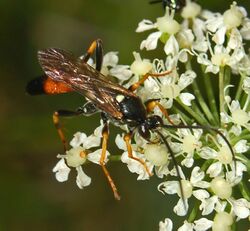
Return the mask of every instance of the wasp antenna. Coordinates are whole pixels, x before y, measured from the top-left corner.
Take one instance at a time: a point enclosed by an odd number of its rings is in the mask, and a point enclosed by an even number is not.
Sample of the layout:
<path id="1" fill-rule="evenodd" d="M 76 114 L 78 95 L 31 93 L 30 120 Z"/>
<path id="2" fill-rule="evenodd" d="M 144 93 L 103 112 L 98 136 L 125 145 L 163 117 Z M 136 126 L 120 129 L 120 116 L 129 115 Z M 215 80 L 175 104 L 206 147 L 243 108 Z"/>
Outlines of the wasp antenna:
<path id="1" fill-rule="evenodd" d="M 170 129 L 177 128 L 177 129 L 179 128 L 196 129 L 208 130 L 216 132 L 217 134 L 221 136 L 221 138 L 225 141 L 229 148 L 232 154 L 233 158 L 234 165 L 235 169 L 235 175 L 237 170 L 236 165 L 236 159 L 235 154 L 232 147 L 230 143 L 223 133 L 216 128 L 208 126 L 202 125 L 184 125 L 180 124 L 182 125 L 162 125 L 161 127 Z"/>
<path id="2" fill-rule="evenodd" d="M 180 191 L 183 204 L 185 210 L 187 213 L 187 208 L 184 196 L 184 191 L 182 185 L 180 172 L 178 166 L 178 164 L 176 160 L 173 152 L 169 144 L 164 136 L 161 132 L 157 130 L 158 131 L 156 131 L 167 148 L 173 161 L 173 163 L 177 173 L 178 180 L 180 184 Z"/>

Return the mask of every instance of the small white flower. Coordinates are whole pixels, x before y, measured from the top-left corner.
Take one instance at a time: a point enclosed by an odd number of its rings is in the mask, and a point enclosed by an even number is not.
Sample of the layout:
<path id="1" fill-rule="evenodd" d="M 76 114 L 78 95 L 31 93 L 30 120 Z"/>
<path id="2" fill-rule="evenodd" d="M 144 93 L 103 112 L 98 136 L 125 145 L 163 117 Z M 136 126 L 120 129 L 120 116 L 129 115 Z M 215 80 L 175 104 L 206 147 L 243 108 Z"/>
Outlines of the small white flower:
<path id="1" fill-rule="evenodd" d="M 161 89 L 160 93 L 162 98 L 167 98 L 172 101 L 177 98 L 179 97 L 183 104 L 188 105 L 186 106 L 191 106 L 191 101 L 195 99 L 194 95 L 190 93 L 182 92 L 183 90 L 193 82 L 196 77 L 196 73 L 190 70 L 189 70 L 182 74 L 181 75 L 178 79 L 177 75 L 173 75 L 176 73 L 171 74 L 163 79 L 160 79 L 161 83 Z"/>
<path id="2" fill-rule="evenodd" d="M 234 131 L 236 131 L 235 135 L 239 135 L 241 133 L 242 127 L 244 127 L 249 130 L 250 130 L 250 113 L 248 110 L 247 112 L 245 108 L 242 109 L 238 100 L 232 100 L 231 105 L 230 102 L 226 101 L 228 109 L 229 109 L 231 115 L 224 113 L 226 112 L 221 112 L 222 122 L 225 123 L 233 123 Z"/>
<path id="3" fill-rule="evenodd" d="M 186 215 L 187 211 L 185 209 L 185 206 L 188 210 L 188 201 L 187 199 L 191 197 L 193 195 L 197 198 L 199 198 L 199 194 L 203 194 L 203 190 L 198 191 L 193 189 L 196 187 L 204 189 L 209 187 L 210 183 L 203 181 L 204 176 L 205 178 L 205 172 L 201 171 L 199 167 L 194 167 L 191 174 L 190 180 L 186 180 L 183 173 L 182 172 L 180 167 L 179 169 L 182 178 L 181 183 L 183 189 L 184 199 L 186 205 L 184 206 L 183 203 L 183 198 L 180 198 L 177 204 L 174 208 L 174 211 L 177 215 L 182 216 Z M 172 194 L 177 194 L 181 197 L 180 189 L 180 185 L 178 181 L 167 181 L 158 185 L 158 190 L 163 193 Z"/>
<path id="4" fill-rule="evenodd" d="M 243 198 L 236 200 L 232 198 L 230 198 L 229 201 L 231 203 L 234 214 L 239 218 L 237 219 L 244 219 L 250 216 L 250 202 Z"/>
<path id="5" fill-rule="evenodd" d="M 147 39 L 143 40 L 140 46 L 140 49 L 152 50 L 156 49 L 159 40 L 162 35 L 163 37 L 166 33 L 167 34 L 169 35 L 169 39 L 167 39 L 164 49 L 167 55 L 168 54 L 178 54 L 179 47 L 177 42 L 174 36 L 177 32 L 179 32 L 181 28 L 179 24 L 176 20 L 173 19 L 174 15 L 168 8 L 166 8 L 166 12 L 164 16 L 162 17 L 157 18 L 156 23 L 153 24 L 151 21 L 147 20 L 143 20 L 143 21 L 139 23 L 138 27 L 135 32 L 141 32 L 152 29 L 157 28 L 159 31 L 151 33 L 147 38 Z"/>
<path id="6" fill-rule="evenodd" d="M 113 51 L 106 53 L 103 57 L 103 61 L 102 66 L 101 73 L 106 76 L 110 75 L 113 76 L 122 82 L 127 80 L 131 77 L 132 73 L 129 69 L 129 66 L 127 65 L 118 65 L 119 58 L 118 56 L 118 52 L 114 52 Z"/>
<path id="7" fill-rule="evenodd" d="M 100 165 L 101 152 L 103 151 L 100 149 L 90 153 L 89 149 L 91 148 L 100 146 L 102 135 L 101 133 L 103 126 L 102 122 L 101 125 L 95 129 L 94 133 L 89 136 L 88 137 L 85 133 L 77 132 L 69 144 L 73 147 L 67 151 L 65 155 L 58 155 L 59 160 L 53 170 L 56 174 L 56 178 L 59 182 L 63 182 L 68 180 L 68 176 L 71 169 L 69 167 L 75 168 L 77 172 L 76 181 L 77 186 L 81 189 L 91 184 L 91 178 L 84 173 L 82 169 L 82 166 L 87 160 Z M 104 162 L 107 163 L 108 159 L 109 153 L 107 150 Z"/>

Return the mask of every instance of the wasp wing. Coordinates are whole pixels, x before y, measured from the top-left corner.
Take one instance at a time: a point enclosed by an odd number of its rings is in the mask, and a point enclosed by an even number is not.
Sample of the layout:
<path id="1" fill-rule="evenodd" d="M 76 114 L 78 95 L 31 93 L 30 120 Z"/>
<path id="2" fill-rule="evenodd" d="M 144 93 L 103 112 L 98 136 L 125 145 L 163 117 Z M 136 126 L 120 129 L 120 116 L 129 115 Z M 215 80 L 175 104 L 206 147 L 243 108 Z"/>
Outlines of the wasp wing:
<path id="1" fill-rule="evenodd" d="M 136 95 L 127 89 L 108 80 L 99 72 L 89 65 L 83 62 L 75 57 L 70 53 L 60 49 L 55 48 L 51 48 L 46 50 L 40 51 L 38 53 L 38 59 L 40 64 L 47 76 L 48 76 L 55 81 L 63 82 L 73 89 L 87 98 L 97 106 L 101 110 L 109 114 L 113 117 L 117 119 L 121 119 L 123 115 L 120 111 L 119 102 L 117 102 L 116 97 L 117 95 L 121 95 L 133 97 L 136 97 Z"/>

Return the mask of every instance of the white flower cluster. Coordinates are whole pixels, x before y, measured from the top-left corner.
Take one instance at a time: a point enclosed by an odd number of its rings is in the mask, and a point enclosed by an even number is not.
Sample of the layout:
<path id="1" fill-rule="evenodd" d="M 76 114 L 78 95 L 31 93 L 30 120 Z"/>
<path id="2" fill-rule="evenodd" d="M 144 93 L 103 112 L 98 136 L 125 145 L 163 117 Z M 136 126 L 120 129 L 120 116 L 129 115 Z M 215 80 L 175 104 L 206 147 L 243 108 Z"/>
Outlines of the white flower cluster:
<path id="1" fill-rule="evenodd" d="M 173 165 L 167 148 L 160 140 L 158 136 L 152 132 L 151 136 L 152 144 L 145 140 L 136 133 L 131 142 L 134 157 L 139 158 L 144 161 L 150 172 L 154 172 L 157 177 L 166 179 L 157 187 L 162 194 L 177 194 L 180 198 L 173 210 L 178 216 L 185 216 L 191 214 L 179 228 L 173 228 L 173 222 L 168 218 L 160 222 L 160 231 L 169 231 L 173 230 L 184 231 L 202 231 L 210 229 L 224 231 L 230 230 L 233 223 L 242 219 L 248 219 L 250 215 L 249 173 L 250 167 L 249 153 L 250 131 L 250 53 L 244 46 L 244 40 L 250 40 L 250 20 L 245 9 L 234 2 L 224 14 L 216 13 L 203 9 L 197 3 L 186 0 L 186 5 L 181 11 L 182 22 L 175 21 L 175 12 L 167 8 L 163 17 L 157 18 L 155 22 L 145 19 L 139 23 L 136 32 L 154 30 L 146 39 L 141 42 L 140 49 L 153 50 L 157 49 L 165 55 L 164 60 L 156 59 L 152 60 L 142 59 L 140 53 L 134 52 L 135 61 L 130 65 L 118 65 L 118 57 L 116 52 L 109 52 L 104 57 L 102 73 L 116 78 L 117 82 L 127 88 L 139 81 L 142 76 L 148 73 L 161 73 L 171 69 L 170 75 L 157 78 L 150 77 L 138 88 L 136 92 L 143 102 L 156 98 L 162 106 L 170 111 L 170 120 L 176 125 L 177 129 L 160 129 L 174 154 L 178 165 L 178 170 Z M 76 133 L 71 143 L 72 148 L 63 155 L 58 155 L 59 161 L 53 170 L 56 174 L 56 179 L 61 182 L 66 181 L 71 167 L 76 168 L 77 172 L 76 183 L 80 189 L 91 184 L 91 179 L 84 173 L 81 166 L 88 162 L 99 164 L 101 149 L 92 152 L 92 148 L 100 147 L 102 124 L 93 133 L 88 137 L 83 133 Z M 115 143 L 123 151 L 119 159 L 127 165 L 129 171 L 138 175 L 137 180 L 144 180 L 149 179 L 149 174 L 141 163 L 128 157 L 128 152 L 126 144 L 123 138 L 128 131 L 126 126 L 121 126 L 123 133 L 117 135 Z M 178 128 L 180 124 L 197 126 L 197 123 L 219 129 L 231 145 L 234 152 L 232 153 L 229 146 L 223 137 L 212 129 Z M 161 109 L 156 106 L 151 113 L 162 117 L 164 123 L 169 124 Z M 190 208 L 188 200 L 193 198 L 197 201 L 196 205 Z M 181 181 L 171 179 L 179 175 Z M 181 182 L 182 192 L 179 187 Z"/>

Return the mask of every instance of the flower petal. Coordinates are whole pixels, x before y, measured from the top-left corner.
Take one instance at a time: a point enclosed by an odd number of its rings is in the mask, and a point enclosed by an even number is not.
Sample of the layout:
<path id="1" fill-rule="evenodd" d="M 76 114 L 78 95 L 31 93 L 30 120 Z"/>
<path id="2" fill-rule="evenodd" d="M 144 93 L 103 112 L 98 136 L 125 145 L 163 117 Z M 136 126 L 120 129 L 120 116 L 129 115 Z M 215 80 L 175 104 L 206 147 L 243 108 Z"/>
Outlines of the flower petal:
<path id="1" fill-rule="evenodd" d="M 107 53 L 106 53 L 103 58 L 103 66 L 110 66 L 112 67 L 116 66 L 119 60 L 118 55 L 117 56 L 118 52 L 114 52 L 112 51 Z"/>
<path id="2" fill-rule="evenodd" d="M 138 33 L 143 32 L 147 30 L 149 30 L 155 28 L 155 24 L 149 20 L 145 20 L 145 19 L 143 20 L 139 23 L 137 28 L 136 31 Z"/>
<path id="3" fill-rule="evenodd" d="M 88 160 L 96 164 L 100 164 L 101 155 L 102 153 L 102 149 L 99 149 L 93 152 L 88 154 L 87 157 Z M 110 156 L 110 154 L 107 150 L 106 153 L 106 154 L 104 162 L 106 164 L 108 161 L 108 156 Z"/>
<path id="4" fill-rule="evenodd" d="M 185 219 L 184 224 L 176 231 L 193 231 L 193 229 L 194 225 L 192 223 L 188 223 Z"/>
<path id="5" fill-rule="evenodd" d="M 79 147 L 81 144 L 82 146 L 82 144 L 87 137 L 87 136 L 86 134 L 81 132 L 78 132 L 74 134 L 74 138 L 70 141 L 70 145 L 74 148 Z"/>
<path id="6" fill-rule="evenodd" d="M 177 203 L 177 205 L 173 208 L 175 209 L 173 209 L 175 213 L 179 216 L 184 216 L 186 215 L 188 211 L 188 206 L 189 208 L 188 204 L 188 200 L 186 199 L 184 199 L 184 204 L 183 202 L 183 199 L 181 198 L 180 198 Z M 184 205 L 185 202 L 185 207 Z"/>
<path id="7" fill-rule="evenodd" d="M 212 164 L 211 164 L 207 170 L 207 172 L 205 173 L 209 174 L 210 177 L 213 178 L 217 176 L 221 173 L 222 169 L 222 164 L 220 162 L 216 162 Z"/>
<path id="8" fill-rule="evenodd" d="M 168 218 L 166 218 L 163 223 L 163 221 L 160 221 L 159 226 L 159 231 L 172 231 L 173 225 L 172 221 Z"/>
<path id="9" fill-rule="evenodd" d="M 164 47 L 164 52 L 165 50 L 166 55 L 170 55 L 171 54 L 172 56 L 176 56 L 178 54 L 179 50 L 179 45 L 174 35 L 171 35 L 167 42 L 166 43 Z"/>
<path id="10" fill-rule="evenodd" d="M 195 227 L 194 225 L 194 230 L 197 231 L 203 231 L 207 230 L 212 227 L 213 221 L 209 220 L 205 218 L 201 218 L 201 219 L 194 221 Z"/>
<path id="11" fill-rule="evenodd" d="M 249 146 L 247 144 L 247 140 L 241 140 L 234 145 L 234 149 L 236 153 L 243 153 L 249 150 Z"/>
<path id="12" fill-rule="evenodd" d="M 180 97 L 180 99 L 184 105 L 185 104 L 187 106 L 191 106 L 191 101 L 195 99 L 195 96 L 193 94 L 189 93 L 181 93 L 179 97 Z"/>
<path id="13" fill-rule="evenodd" d="M 128 157 L 128 152 L 124 152 L 121 157 L 121 161 L 124 163 L 126 163 L 128 168 L 130 172 L 135 173 L 136 173 L 139 175 L 137 179 L 138 180 L 144 180 L 149 179 L 149 176 L 143 165 L 139 162 L 133 159 Z M 144 161 L 145 161 L 145 157 L 142 155 L 138 153 L 133 151 L 133 156 L 139 158 Z M 150 172 L 152 172 L 153 168 L 153 164 L 146 162 L 147 164 L 147 166 Z"/>
<path id="14" fill-rule="evenodd" d="M 179 188 L 180 186 L 178 181 L 168 181 L 164 182 L 158 185 L 158 191 L 159 191 L 164 194 L 166 193 L 169 194 L 177 194 L 175 193 L 179 192 Z"/>
<path id="15" fill-rule="evenodd" d="M 250 214 L 250 209 L 249 211 L 250 205 L 250 201 L 249 203 L 246 199 L 240 198 L 242 199 L 235 200 L 231 199 L 230 201 L 232 205 L 234 212 L 237 217 L 241 219 L 247 218 Z"/>
<path id="16" fill-rule="evenodd" d="M 62 182 L 69 180 L 68 179 L 69 172 L 72 170 L 65 164 L 65 161 L 63 157 L 61 160 L 59 160 L 55 167 L 54 167 L 52 171 L 56 173 L 55 176 L 57 180 L 57 181 Z"/>
<path id="17" fill-rule="evenodd" d="M 84 173 L 81 166 L 80 166 L 76 168 L 77 172 L 76 182 L 78 187 L 81 189 L 82 189 L 87 186 L 90 185 L 91 181 L 91 178 Z"/>
<path id="18" fill-rule="evenodd" d="M 146 50 L 154 50 L 157 46 L 158 40 L 160 37 L 162 33 L 160 32 L 155 32 L 151 34 L 147 37 L 147 39 L 142 41 L 140 47 L 141 51 L 144 48 L 146 48 Z"/>

